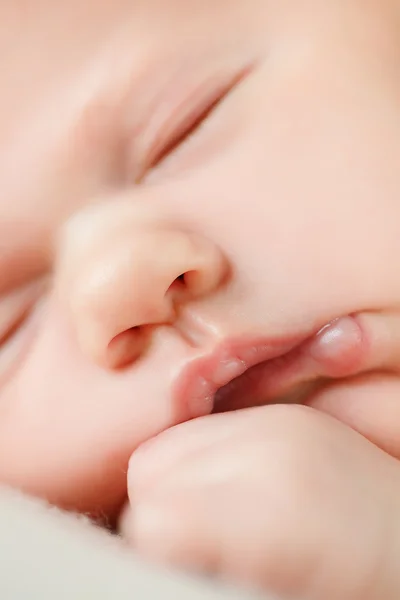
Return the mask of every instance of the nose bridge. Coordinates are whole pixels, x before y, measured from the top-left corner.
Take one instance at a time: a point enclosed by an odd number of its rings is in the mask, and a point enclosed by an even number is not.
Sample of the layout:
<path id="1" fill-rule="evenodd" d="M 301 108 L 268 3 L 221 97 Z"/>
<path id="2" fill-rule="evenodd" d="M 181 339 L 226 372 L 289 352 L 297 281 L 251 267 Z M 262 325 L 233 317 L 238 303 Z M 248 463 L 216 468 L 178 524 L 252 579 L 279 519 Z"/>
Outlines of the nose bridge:
<path id="1" fill-rule="evenodd" d="M 81 347 L 93 360 L 107 367 L 116 367 L 124 365 L 139 357 L 148 345 L 150 332 L 158 325 L 173 324 L 179 305 L 211 293 L 223 283 L 227 270 L 227 264 L 222 252 L 212 241 L 152 214 L 149 210 L 118 204 L 112 206 L 108 205 L 99 209 L 102 214 L 92 210 L 71 222 L 67 228 L 60 267 L 63 290 Z"/>

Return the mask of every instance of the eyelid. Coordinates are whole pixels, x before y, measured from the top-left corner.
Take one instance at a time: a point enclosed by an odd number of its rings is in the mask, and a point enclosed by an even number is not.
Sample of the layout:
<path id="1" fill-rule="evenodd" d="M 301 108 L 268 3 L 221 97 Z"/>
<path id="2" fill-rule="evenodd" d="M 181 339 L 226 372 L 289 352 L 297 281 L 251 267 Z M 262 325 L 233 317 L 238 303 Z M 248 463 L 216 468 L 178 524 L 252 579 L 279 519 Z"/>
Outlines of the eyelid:
<path id="1" fill-rule="evenodd" d="M 44 288 L 43 281 L 39 282 L 35 281 L 14 290 L 2 298 L 0 296 L 0 345 L 6 342 L 22 322 L 40 296 Z"/>
<path id="2" fill-rule="evenodd" d="M 36 230 L 29 218 L 26 223 L 10 221 L 1 218 L 0 227 L 0 299 L 9 294 L 14 290 L 21 290 L 25 288 L 27 283 L 38 281 L 48 272 L 50 265 L 49 249 L 46 236 Z"/>
<path id="3" fill-rule="evenodd" d="M 200 125 L 203 121 L 251 71 L 252 65 L 247 64 L 239 69 L 236 63 L 235 68 L 215 69 L 202 78 L 198 78 L 194 81 L 175 81 L 164 96 L 163 101 L 158 97 L 158 109 L 153 114 L 146 126 L 138 136 L 134 145 L 134 177 L 136 184 L 140 182 L 149 170 L 156 166 L 162 159 L 174 149 L 191 133 Z"/>

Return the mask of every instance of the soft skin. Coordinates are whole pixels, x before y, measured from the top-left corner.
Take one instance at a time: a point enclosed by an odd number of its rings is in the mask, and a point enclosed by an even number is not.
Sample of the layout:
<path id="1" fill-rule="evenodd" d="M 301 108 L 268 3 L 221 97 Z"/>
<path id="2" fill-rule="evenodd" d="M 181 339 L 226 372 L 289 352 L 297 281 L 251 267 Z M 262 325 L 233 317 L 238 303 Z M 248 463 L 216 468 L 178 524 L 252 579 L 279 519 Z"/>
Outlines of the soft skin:
<path id="1" fill-rule="evenodd" d="M 400 554 L 399 505 L 400 473 L 397 461 L 333 418 L 309 407 L 276 405 L 249 409 L 224 415 L 214 415 L 172 428 L 138 450 L 131 459 L 129 480 L 131 504 L 120 523 L 124 533 L 145 556 L 205 573 L 222 575 L 230 580 L 273 592 L 280 598 L 316 600 L 396 600 L 400 594 L 398 567 Z"/>
<path id="2" fill-rule="evenodd" d="M 0 246 L 1 415 L 0 424 L 0 480 L 65 507 L 114 518 L 126 498 L 128 459 L 142 443 L 170 427 L 212 411 L 209 396 L 186 397 L 176 391 L 188 364 L 239 341 L 306 339 L 337 318 L 359 318 L 364 344 L 353 378 L 324 386 L 305 401 L 332 413 L 396 456 L 400 425 L 396 400 L 399 389 L 398 325 L 400 294 L 397 259 L 400 254 L 400 207 L 398 199 L 400 163 L 399 9 L 395 0 L 331 2 L 315 0 L 277 2 L 112 0 L 61 3 L 7 2 L 0 7 L 0 42 L 4 64 L 0 105 Z M 372 380 L 361 376 L 372 371 Z"/>

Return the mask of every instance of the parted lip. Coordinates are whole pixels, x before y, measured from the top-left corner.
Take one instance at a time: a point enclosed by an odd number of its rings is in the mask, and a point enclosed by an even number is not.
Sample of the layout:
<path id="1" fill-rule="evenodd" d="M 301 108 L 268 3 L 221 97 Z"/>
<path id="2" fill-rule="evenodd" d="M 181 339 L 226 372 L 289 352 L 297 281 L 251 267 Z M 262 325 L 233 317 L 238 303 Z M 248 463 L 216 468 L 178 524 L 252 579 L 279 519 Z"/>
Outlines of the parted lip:
<path id="1" fill-rule="evenodd" d="M 184 367 L 175 382 L 174 395 L 179 406 L 187 406 L 191 418 L 207 415 L 213 410 L 215 396 L 219 390 L 261 363 L 266 363 L 287 355 L 312 336 L 313 332 L 289 336 L 269 338 L 233 339 L 219 344 L 213 351 L 199 358 L 194 359 Z"/>

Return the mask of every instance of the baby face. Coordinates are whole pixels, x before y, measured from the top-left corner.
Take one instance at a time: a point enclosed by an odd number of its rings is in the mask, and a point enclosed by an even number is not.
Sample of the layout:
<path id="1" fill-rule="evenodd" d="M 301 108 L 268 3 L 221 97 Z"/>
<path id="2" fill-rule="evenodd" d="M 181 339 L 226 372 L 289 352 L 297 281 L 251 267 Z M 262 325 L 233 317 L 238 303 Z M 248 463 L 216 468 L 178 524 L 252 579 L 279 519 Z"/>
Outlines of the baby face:
<path id="1" fill-rule="evenodd" d="M 114 512 L 125 498 L 127 461 L 138 445 L 169 426 L 211 412 L 217 390 L 252 366 L 254 377 L 240 379 L 244 405 L 272 400 L 289 389 L 287 372 L 273 387 L 254 365 L 291 352 L 333 320 L 366 311 L 392 312 L 400 308 L 400 281 L 397 262 L 400 255 L 400 127 L 399 38 L 396 2 L 333 2 L 306 0 L 302 2 L 117 0 L 58 3 L 3 3 L 0 9 L 0 43 L 3 59 L 0 111 L 0 339 L 1 418 L 0 423 L 0 479 L 63 505 L 90 511 Z M 292 385 L 330 374 L 297 369 Z M 368 361 L 357 361 L 357 373 L 367 369 Z"/>

